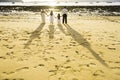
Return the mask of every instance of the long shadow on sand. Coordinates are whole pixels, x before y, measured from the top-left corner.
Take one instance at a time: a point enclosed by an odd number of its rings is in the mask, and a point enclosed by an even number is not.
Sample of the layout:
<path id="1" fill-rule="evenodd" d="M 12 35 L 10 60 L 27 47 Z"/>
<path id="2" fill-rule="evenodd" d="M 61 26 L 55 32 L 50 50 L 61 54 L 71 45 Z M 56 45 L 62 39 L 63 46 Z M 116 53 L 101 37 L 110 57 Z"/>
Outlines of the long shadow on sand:
<path id="1" fill-rule="evenodd" d="M 41 23 L 37 29 L 31 33 L 29 41 L 25 44 L 24 49 L 29 47 L 29 46 L 31 43 L 35 38 L 39 38 L 40 34 L 41 34 L 41 30 L 42 30 L 45 24 L 46 23 Z"/>
<path id="2" fill-rule="evenodd" d="M 55 33 L 54 25 L 49 25 L 49 29 L 48 34 L 49 34 L 49 38 L 52 39 L 54 38 L 54 31 Z"/>
<path id="3" fill-rule="evenodd" d="M 61 32 L 67 36 L 68 34 L 69 36 L 69 33 L 65 31 L 65 30 L 62 25 L 63 24 L 59 24 L 57 25 Z"/>
<path id="4" fill-rule="evenodd" d="M 109 67 L 101 57 L 92 49 L 90 43 L 79 33 L 73 29 L 67 24 L 65 24 L 65 26 L 73 39 L 81 45 L 89 50 L 92 54 L 100 63 L 106 67 Z"/>

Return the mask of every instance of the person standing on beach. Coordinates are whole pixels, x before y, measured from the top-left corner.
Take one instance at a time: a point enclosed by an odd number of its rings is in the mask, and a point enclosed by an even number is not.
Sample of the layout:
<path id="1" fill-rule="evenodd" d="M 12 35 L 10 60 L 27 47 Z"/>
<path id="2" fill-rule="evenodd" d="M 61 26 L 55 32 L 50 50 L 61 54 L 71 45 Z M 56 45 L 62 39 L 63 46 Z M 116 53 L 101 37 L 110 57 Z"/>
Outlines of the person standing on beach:
<path id="1" fill-rule="evenodd" d="M 67 17 L 68 11 L 65 6 L 62 10 L 62 15 L 63 19 L 62 21 L 63 25 L 65 22 L 67 25 Z"/>
<path id="2" fill-rule="evenodd" d="M 42 23 L 45 23 L 45 15 L 47 15 L 45 11 L 43 10 L 42 9 L 41 14 Z"/>
<path id="3" fill-rule="evenodd" d="M 59 13 L 58 12 L 57 19 L 59 25 L 61 22 L 60 16 L 61 17 Z"/>
<path id="4" fill-rule="evenodd" d="M 54 20 L 54 14 L 52 10 L 51 9 L 50 16 L 50 24 L 53 24 Z"/>

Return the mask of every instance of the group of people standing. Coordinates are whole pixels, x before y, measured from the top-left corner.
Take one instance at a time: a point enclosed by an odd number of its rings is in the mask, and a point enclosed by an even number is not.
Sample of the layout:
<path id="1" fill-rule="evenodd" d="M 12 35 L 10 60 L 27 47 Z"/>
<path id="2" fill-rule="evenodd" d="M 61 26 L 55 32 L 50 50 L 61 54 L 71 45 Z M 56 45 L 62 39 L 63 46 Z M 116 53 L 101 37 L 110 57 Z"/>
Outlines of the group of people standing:
<path id="1" fill-rule="evenodd" d="M 63 24 L 67 24 L 67 19 L 68 9 L 67 11 L 66 7 L 64 7 L 61 12 L 62 16 L 60 14 L 59 12 L 57 15 L 57 21 L 59 25 L 61 22 L 61 17 L 62 17 L 62 22 Z M 50 25 L 51 24 L 53 24 L 55 15 L 54 14 L 54 13 L 51 9 L 49 16 Z M 45 23 L 46 19 L 45 21 L 45 15 L 47 15 L 47 13 L 43 10 L 42 9 L 41 14 L 42 23 Z"/>

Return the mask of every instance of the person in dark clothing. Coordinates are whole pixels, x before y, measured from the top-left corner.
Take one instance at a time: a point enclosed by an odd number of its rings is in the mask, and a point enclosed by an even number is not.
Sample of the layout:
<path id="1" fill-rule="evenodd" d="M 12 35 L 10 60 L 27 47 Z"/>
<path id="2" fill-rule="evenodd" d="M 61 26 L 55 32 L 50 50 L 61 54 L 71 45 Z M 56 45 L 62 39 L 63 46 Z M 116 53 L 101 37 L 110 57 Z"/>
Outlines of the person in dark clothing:
<path id="1" fill-rule="evenodd" d="M 63 23 L 67 24 L 67 15 L 68 11 L 65 6 L 64 9 L 62 11 L 62 16 L 63 18 L 62 23 L 65 24 Z"/>
<path id="2" fill-rule="evenodd" d="M 61 17 L 59 13 L 57 16 L 57 19 L 59 25 L 61 22 L 60 16 Z"/>

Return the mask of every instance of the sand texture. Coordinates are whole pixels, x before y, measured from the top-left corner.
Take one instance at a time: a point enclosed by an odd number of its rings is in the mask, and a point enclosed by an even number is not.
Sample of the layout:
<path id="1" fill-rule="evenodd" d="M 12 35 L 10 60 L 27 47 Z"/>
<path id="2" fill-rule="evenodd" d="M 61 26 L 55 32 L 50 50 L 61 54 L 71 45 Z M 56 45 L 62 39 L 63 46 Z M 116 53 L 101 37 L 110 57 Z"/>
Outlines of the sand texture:
<path id="1" fill-rule="evenodd" d="M 39 12 L 37 13 L 27 12 L 29 13 L 23 14 L 25 13 L 20 13 L 16 15 L 0 15 L 0 80 L 120 80 L 120 16 L 80 16 L 72 14 L 68 14 L 68 24 L 59 24 L 55 21 L 53 25 L 49 24 L 49 17 L 46 17 L 46 21 L 47 20 L 45 24 L 41 23 L 41 17 Z"/>

